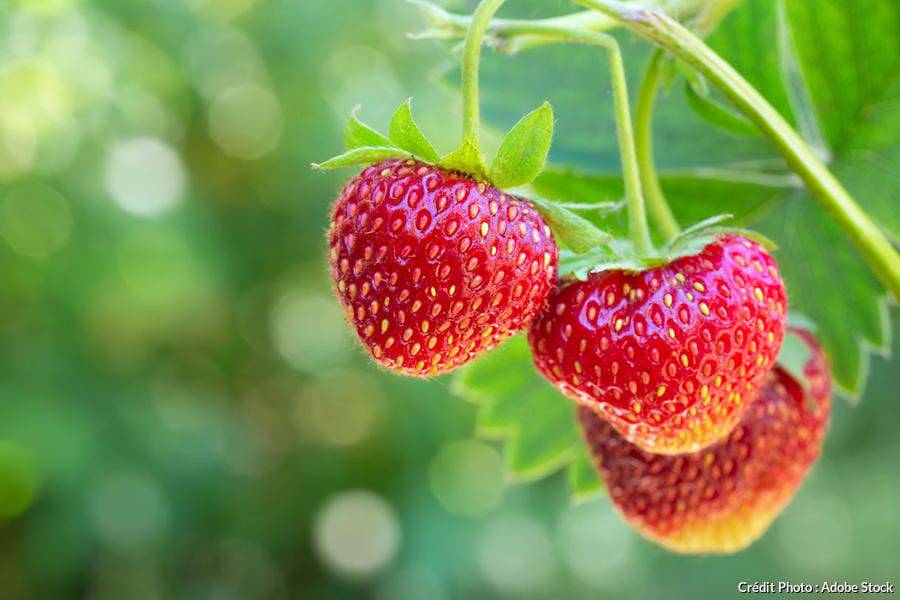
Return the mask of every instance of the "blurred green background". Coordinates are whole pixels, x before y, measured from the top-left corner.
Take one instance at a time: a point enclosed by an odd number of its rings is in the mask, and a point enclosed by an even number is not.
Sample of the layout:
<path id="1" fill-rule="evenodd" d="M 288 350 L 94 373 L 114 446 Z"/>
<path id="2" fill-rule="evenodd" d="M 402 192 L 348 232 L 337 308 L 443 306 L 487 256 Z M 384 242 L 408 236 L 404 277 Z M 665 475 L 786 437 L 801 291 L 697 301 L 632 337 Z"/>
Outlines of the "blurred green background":
<path id="1" fill-rule="evenodd" d="M 458 99 L 440 79 L 453 61 L 444 44 L 407 40 L 424 22 L 403 0 L 13 0 L 0 6 L 0 592 L 3 598 L 200 598 L 367 597 L 397 599 L 476 597 L 690 597 L 736 594 L 738 580 L 879 581 L 900 575 L 900 445 L 896 366 L 874 357 L 861 405 L 837 401 L 824 455 L 792 505 L 764 538 L 742 554 L 723 558 L 686 558 L 668 554 L 633 534 L 603 498 L 574 506 L 560 474 L 534 484 L 505 485 L 500 447 L 471 439 L 474 407 L 451 395 L 449 380 L 417 381 L 390 376 L 374 368 L 356 345 L 331 294 L 323 250 L 328 207 L 348 173 L 314 174 L 308 164 L 339 152 L 343 120 L 357 102 L 366 121 L 383 127 L 399 102 L 414 95 L 417 118 L 440 148 L 449 149 L 458 134 Z M 616 169 L 614 155 L 597 167 Z"/>

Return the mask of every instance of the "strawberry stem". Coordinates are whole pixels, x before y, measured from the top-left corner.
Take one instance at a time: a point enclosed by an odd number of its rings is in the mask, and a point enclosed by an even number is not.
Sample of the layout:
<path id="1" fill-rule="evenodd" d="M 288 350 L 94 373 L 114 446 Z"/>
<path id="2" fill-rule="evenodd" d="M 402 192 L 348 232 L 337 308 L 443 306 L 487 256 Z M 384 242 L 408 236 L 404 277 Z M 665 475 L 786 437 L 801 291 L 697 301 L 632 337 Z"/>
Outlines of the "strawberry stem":
<path id="1" fill-rule="evenodd" d="M 604 33 L 574 29 L 546 22 L 532 21 L 522 21 L 515 24 L 512 34 L 533 36 L 534 43 L 546 43 L 552 41 L 560 41 L 593 45 L 606 48 L 609 53 L 610 69 L 614 100 L 614 106 L 622 166 L 629 226 L 629 235 L 637 255 L 642 258 L 650 255 L 653 249 L 650 237 L 641 185 L 641 178 L 632 125 L 625 70 L 620 48 L 614 37 Z M 475 27 L 475 18 L 473 17 L 471 32 Z"/>
<path id="2" fill-rule="evenodd" d="M 664 51 L 657 49 L 652 55 L 644 73 L 639 89 L 635 111 L 635 141 L 641 178 L 649 212 L 656 225 L 667 240 L 674 238 L 680 232 L 680 228 L 664 196 L 654 161 L 652 139 L 652 125 L 655 103 L 662 73 Z"/>
<path id="3" fill-rule="evenodd" d="M 630 112 L 626 76 L 620 48 L 614 38 L 605 34 L 592 34 L 597 40 L 604 39 L 603 45 L 609 50 L 611 78 L 612 82 L 618 139 L 623 170 L 625 193 L 628 211 L 629 236 L 639 258 L 647 257 L 652 252 L 652 247 L 641 185 L 640 173 Z"/>
<path id="4" fill-rule="evenodd" d="M 463 99 L 463 139 L 460 147 L 450 155 L 454 156 L 453 163 L 457 163 L 467 171 L 471 171 L 485 180 L 487 169 L 480 148 L 478 137 L 480 122 L 479 86 L 479 67 L 482 45 L 492 17 L 506 0 L 481 0 L 472 17 L 465 39 L 462 57 L 462 66 L 461 87 Z"/>

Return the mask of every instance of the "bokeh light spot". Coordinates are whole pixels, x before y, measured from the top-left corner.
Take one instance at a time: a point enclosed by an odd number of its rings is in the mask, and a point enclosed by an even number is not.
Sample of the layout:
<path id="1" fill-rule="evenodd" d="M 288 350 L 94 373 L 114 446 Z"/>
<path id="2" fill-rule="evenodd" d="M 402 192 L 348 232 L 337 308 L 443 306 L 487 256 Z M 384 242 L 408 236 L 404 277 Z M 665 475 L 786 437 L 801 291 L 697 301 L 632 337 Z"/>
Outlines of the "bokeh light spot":
<path id="1" fill-rule="evenodd" d="M 244 84 L 230 89 L 217 96 L 210 107 L 209 118 L 210 135 L 219 147 L 228 155 L 243 159 L 254 159 L 262 157 L 276 148 L 281 137 L 283 125 L 283 115 L 279 102 L 272 92 L 256 84 Z"/>
<path id="2" fill-rule="evenodd" d="M 550 540 L 542 524 L 534 518 L 524 513 L 504 514 L 489 522 L 482 535 L 479 546 L 478 553 L 482 574 L 489 583 L 502 593 L 535 595 L 536 589 L 548 582 L 555 572 L 555 558 Z"/>
<path id="3" fill-rule="evenodd" d="M 106 543 L 122 550 L 133 551 L 143 550 L 156 544 L 162 539 L 168 527 L 170 516 L 169 507 L 157 482 L 140 473 L 125 471 L 108 474 L 91 493 L 91 505 L 93 521 L 99 536 Z"/>
<path id="4" fill-rule="evenodd" d="M 261 82 L 266 79 L 266 68 L 251 39 L 245 34 L 233 28 L 225 27 L 211 27 L 200 30 L 187 41 L 184 50 L 184 61 L 190 74 L 192 83 L 203 96 L 209 99 L 215 98 L 227 90 L 246 83 Z"/>
<path id="5" fill-rule="evenodd" d="M 256 0 L 190 0 L 190 5 L 197 13 L 206 18 L 217 21 L 230 21 L 244 14 L 251 9 Z"/>
<path id="6" fill-rule="evenodd" d="M 565 564 L 577 577 L 592 588 L 633 592 L 640 573 L 640 565 L 636 558 L 636 547 L 637 535 L 606 502 L 591 502 L 569 507 L 561 514 L 557 532 L 562 557 Z"/>
<path id="7" fill-rule="evenodd" d="M 429 470 L 432 492 L 449 512 L 465 516 L 477 516 L 487 512 L 498 505 L 502 499 L 505 487 L 503 472 L 503 462 L 501 456 L 492 446 L 473 440 L 465 440 L 445 445 L 432 461 Z"/>
<path id="8" fill-rule="evenodd" d="M 369 435 L 380 411 L 382 397 L 378 381 L 360 371 L 341 370 L 327 373 L 302 388 L 299 393 L 295 410 L 295 420 L 297 427 L 304 436 L 323 445 L 338 447 L 350 446 L 361 442 Z"/>
<path id="9" fill-rule="evenodd" d="M 32 504 L 37 488 L 36 468 L 30 455 L 20 446 L 11 442 L 0 442 L 0 518 L 8 519 L 20 515 Z"/>
<path id="10" fill-rule="evenodd" d="M 69 114 L 73 103 L 72 92 L 63 75 L 55 65 L 43 60 L 33 59 L 13 64 L 0 72 L 0 124 L 5 129 L 23 121 L 31 124 L 39 131 L 56 123 Z"/>
<path id="11" fill-rule="evenodd" d="M 316 517 L 314 527 L 314 543 L 319 556 L 329 569 L 339 576 L 351 579 L 371 577 L 389 564 L 397 552 L 400 541 L 400 529 L 394 512 L 388 504 L 378 496 L 365 490 L 357 490 L 343 493 L 331 498 Z"/>
<path id="12" fill-rule="evenodd" d="M 270 333 L 273 344 L 280 355 L 298 370 L 315 373 L 323 368 L 337 364 L 342 360 L 350 345 L 347 329 L 341 310 L 332 298 L 316 294 L 308 294 L 298 290 L 291 290 L 282 295 L 275 303 L 270 314 Z"/>
<path id="13" fill-rule="evenodd" d="M 391 61 L 385 54 L 369 46 L 349 46 L 337 50 L 329 56 L 323 64 L 323 88 L 331 92 L 331 106 L 337 118 L 343 122 L 348 112 L 364 98 L 366 115 L 370 115 L 373 123 L 387 122 L 402 96 L 401 87 Z"/>
<path id="14" fill-rule="evenodd" d="M 76 5 L 79 0 L 15 0 L 14 4 L 23 9 L 37 15 L 46 16 L 58 14 Z"/>
<path id="15" fill-rule="evenodd" d="M 33 184 L 17 188 L 7 194 L 0 205 L 0 234 L 13 250 L 21 254 L 35 258 L 43 258 L 55 252 L 65 245 L 70 235 L 72 227 L 72 215 L 64 197 L 50 187 L 40 184 Z"/>
<path id="16" fill-rule="evenodd" d="M 121 208 L 130 213 L 142 216 L 151 216 L 161 214 L 172 208 L 183 196 L 185 184 L 185 171 L 180 157 L 170 146 L 158 140 L 150 138 L 138 138 L 119 143 L 114 147 L 106 166 L 105 183 L 107 191 Z"/>

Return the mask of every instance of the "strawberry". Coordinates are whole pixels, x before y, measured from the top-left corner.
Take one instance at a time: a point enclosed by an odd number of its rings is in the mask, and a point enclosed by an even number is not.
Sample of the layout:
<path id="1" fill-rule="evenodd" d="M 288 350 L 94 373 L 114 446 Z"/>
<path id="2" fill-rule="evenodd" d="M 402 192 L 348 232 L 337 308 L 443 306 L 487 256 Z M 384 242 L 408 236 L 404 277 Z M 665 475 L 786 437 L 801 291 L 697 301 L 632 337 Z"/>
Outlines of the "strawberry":
<path id="1" fill-rule="evenodd" d="M 689 553 L 729 553 L 744 548 L 760 536 L 789 502 L 820 452 L 830 412 L 830 382 L 827 363 L 818 345 L 809 333 L 792 329 L 808 345 L 812 353 L 803 370 L 806 387 L 778 365 L 766 375 L 764 385 L 737 427 L 724 439 L 702 451 L 678 456 L 667 456 L 651 454 L 626 441 L 610 424 L 586 408 L 580 408 L 580 418 L 592 455 L 617 510 L 645 536 L 674 551 Z"/>
<path id="2" fill-rule="evenodd" d="M 333 207 L 329 234 L 330 264 L 337 294 L 361 341 L 377 362 L 393 371 L 411 376 L 431 376 L 452 370 L 525 328 L 544 306 L 556 280 L 558 250 L 553 235 L 540 216 L 525 200 L 509 195 L 469 177 L 412 159 L 387 159 L 365 169 L 344 187 Z"/>
<path id="3" fill-rule="evenodd" d="M 610 269 L 560 287 L 550 301 L 550 307 L 532 325 L 528 336 L 539 371 L 566 395 L 608 420 L 627 440 L 653 453 L 673 454 L 698 451 L 728 434 L 746 411 L 776 359 L 785 329 L 786 293 L 775 262 L 762 246 L 739 235 L 723 234 L 704 247 L 699 254 L 679 258 L 664 265 L 638 272 Z"/>

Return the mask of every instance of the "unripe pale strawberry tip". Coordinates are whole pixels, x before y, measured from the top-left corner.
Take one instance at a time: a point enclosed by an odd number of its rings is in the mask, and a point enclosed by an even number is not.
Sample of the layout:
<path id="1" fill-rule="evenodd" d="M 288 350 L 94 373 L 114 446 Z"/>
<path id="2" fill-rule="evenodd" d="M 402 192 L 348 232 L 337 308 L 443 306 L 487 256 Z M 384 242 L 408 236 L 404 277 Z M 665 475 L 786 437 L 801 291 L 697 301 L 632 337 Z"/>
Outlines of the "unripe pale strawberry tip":
<path id="1" fill-rule="evenodd" d="M 805 331 L 794 330 L 810 348 L 811 356 L 804 369 L 805 386 L 777 365 L 768 375 L 757 397 L 738 425 L 726 438 L 699 452 L 675 456 L 658 455 L 647 452 L 628 442 L 608 423 L 589 410 L 580 409 L 580 420 L 593 457 L 617 510 L 646 537 L 676 552 L 691 553 L 730 553 L 742 549 L 761 536 L 790 501 L 818 456 L 825 436 L 830 410 L 831 385 L 826 360 L 814 338 Z"/>

